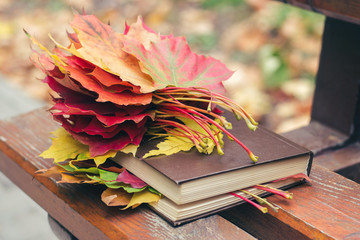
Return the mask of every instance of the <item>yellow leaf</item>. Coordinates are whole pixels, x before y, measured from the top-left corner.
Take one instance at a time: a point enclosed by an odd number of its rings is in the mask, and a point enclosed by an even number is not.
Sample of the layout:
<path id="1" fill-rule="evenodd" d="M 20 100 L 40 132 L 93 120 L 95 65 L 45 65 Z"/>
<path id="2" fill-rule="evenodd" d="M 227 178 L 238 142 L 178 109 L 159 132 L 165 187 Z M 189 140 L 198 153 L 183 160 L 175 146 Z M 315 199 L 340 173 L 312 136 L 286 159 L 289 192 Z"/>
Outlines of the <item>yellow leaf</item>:
<path id="1" fill-rule="evenodd" d="M 96 165 L 97 166 L 98 166 L 104 163 L 108 158 L 112 158 L 116 156 L 117 152 L 112 150 L 113 151 L 110 151 L 103 155 L 97 156 L 93 158 Z M 91 159 L 89 151 L 88 153 L 89 159 Z"/>
<path id="2" fill-rule="evenodd" d="M 191 140 L 185 137 L 177 136 L 170 136 L 165 138 L 165 140 L 157 145 L 157 149 L 152 150 L 143 156 L 143 158 L 146 158 L 163 154 L 168 156 L 176 153 L 182 151 L 188 151 L 192 149 L 195 145 Z M 211 154 L 216 146 L 214 142 L 205 130 L 197 123 L 193 120 L 188 118 L 182 117 L 177 117 L 177 119 L 181 120 L 185 125 L 193 131 L 202 134 L 202 138 L 201 139 L 203 143 L 201 147 L 197 148 L 199 152 L 207 154 Z M 223 146 L 223 140 L 222 142 L 223 135 L 215 125 L 211 125 L 212 131 L 218 142 Z M 182 132 L 184 131 L 176 127 L 176 131 Z"/>
<path id="3" fill-rule="evenodd" d="M 202 137 L 202 141 L 203 141 L 205 146 L 201 146 L 203 147 L 202 149 L 198 149 L 201 153 L 210 154 L 211 154 L 216 146 L 215 142 L 214 142 L 206 131 L 198 124 L 193 120 L 188 118 L 180 117 L 176 117 L 180 120 L 187 126 L 192 129 L 204 135 L 203 139 Z M 223 134 L 215 125 L 211 125 L 211 129 L 213 133 L 220 145 L 221 146 L 223 146 L 223 142 L 222 137 L 223 139 Z M 214 120 L 219 123 L 218 119 Z"/>
<path id="4" fill-rule="evenodd" d="M 124 210 L 130 207 L 134 208 L 138 206 L 143 203 L 158 202 L 160 199 L 162 197 L 157 194 L 153 193 L 146 188 L 146 189 L 140 192 L 138 192 L 134 193 L 130 201 L 126 207 L 121 210 Z"/>
<path id="5" fill-rule="evenodd" d="M 168 156 L 181 151 L 189 151 L 194 145 L 194 143 L 190 140 L 188 138 L 182 137 L 172 136 L 168 136 L 164 141 L 159 143 L 157 146 L 158 149 L 151 150 L 151 151 L 143 156 L 143 158 L 147 158 L 147 157 L 159 155 L 163 154 L 168 155 Z"/>
<path id="6" fill-rule="evenodd" d="M 66 160 L 69 159 L 76 159 L 76 158 L 79 154 L 83 154 L 89 151 L 88 146 L 82 144 L 74 139 L 66 130 L 62 128 L 59 128 L 55 131 L 51 133 L 56 137 L 50 139 L 52 139 L 52 144 L 49 149 L 40 154 L 41 157 L 46 158 L 53 158 L 55 163 L 61 162 Z"/>
<path id="7" fill-rule="evenodd" d="M 84 160 L 93 159 L 97 166 L 104 163 L 107 158 L 111 158 L 115 156 L 117 152 L 115 151 L 110 151 L 106 154 L 94 157 L 91 157 L 89 151 L 89 147 L 79 142 L 72 137 L 66 130 L 62 128 L 58 128 L 57 130 L 51 133 L 56 137 L 52 138 L 52 144 L 49 149 L 40 154 L 40 157 L 47 158 L 53 158 L 55 163 L 62 162 L 69 159 Z"/>
<path id="8" fill-rule="evenodd" d="M 46 52 L 54 61 L 54 62 L 59 68 L 61 72 L 65 73 L 67 71 L 62 67 L 67 65 L 57 56 L 58 55 L 52 53 L 35 38 L 28 33 L 28 32 L 24 30 L 25 33 L 29 38 L 32 42 L 32 43 L 36 45 L 42 50 Z"/>
<path id="9" fill-rule="evenodd" d="M 120 151 L 127 154 L 131 153 L 134 157 L 137 151 L 138 147 L 139 146 L 132 144 L 130 144 L 128 145 L 122 149 Z"/>

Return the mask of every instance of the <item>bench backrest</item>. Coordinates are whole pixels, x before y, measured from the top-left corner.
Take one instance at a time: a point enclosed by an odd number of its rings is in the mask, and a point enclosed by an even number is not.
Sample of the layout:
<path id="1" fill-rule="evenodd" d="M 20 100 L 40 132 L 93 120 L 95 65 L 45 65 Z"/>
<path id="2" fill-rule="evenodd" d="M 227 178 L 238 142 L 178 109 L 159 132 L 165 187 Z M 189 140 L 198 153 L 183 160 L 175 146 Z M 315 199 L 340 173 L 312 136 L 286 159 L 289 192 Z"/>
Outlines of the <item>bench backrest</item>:
<path id="1" fill-rule="evenodd" d="M 349 136 L 351 141 L 360 141 L 360 1 L 356 0 L 343 0 L 345 1 L 331 0 L 324 1 L 318 0 L 285 0 L 284 2 L 306 9 L 321 13 L 327 16 L 325 23 L 322 48 L 319 67 L 316 82 L 316 88 L 313 101 L 312 119 L 328 126 Z"/>

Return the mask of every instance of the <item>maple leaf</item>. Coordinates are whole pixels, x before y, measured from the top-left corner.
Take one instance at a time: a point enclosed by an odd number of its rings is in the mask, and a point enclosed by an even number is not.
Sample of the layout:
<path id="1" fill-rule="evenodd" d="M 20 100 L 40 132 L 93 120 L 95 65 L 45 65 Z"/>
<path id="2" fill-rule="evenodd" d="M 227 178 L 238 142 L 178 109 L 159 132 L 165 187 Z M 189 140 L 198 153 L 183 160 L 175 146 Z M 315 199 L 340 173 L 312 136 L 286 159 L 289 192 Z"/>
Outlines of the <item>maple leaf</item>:
<path id="1" fill-rule="evenodd" d="M 111 88 L 109 89 L 99 84 L 97 80 L 90 77 L 84 70 L 79 67 L 75 65 L 68 65 L 62 67 L 69 72 L 69 76 L 75 80 L 88 90 L 94 92 L 98 95 L 96 101 L 103 102 L 107 102 L 107 101 L 122 105 L 141 104 L 145 105 L 150 103 L 152 99 L 152 94 L 137 94 L 131 91 L 133 89 L 127 88 L 120 92 L 114 92 Z M 100 80 L 102 76 L 98 76 Z M 122 82 L 119 79 L 118 82 Z"/>
<path id="2" fill-rule="evenodd" d="M 63 166 L 56 165 L 48 169 L 42 169 L 35 172 L 36 175 L 47 177 L 51 177 L 57 179 L 58 184 L 59 183 L 76 183 L 80 184 L 83 183 L 87 183 L 92 184 L 97 183 L 100 181 L 94 179 L 90 179 L 85 175 L 87 174 L 78 174 L 70 172 L 64 169 Z"/>
<path id="3" fill-rule="evenodd" d="M 156 145 L 158 149 L 151 150 L 143 156 L 143 158 L 147 158 L 152 156 L 163 155 L 161 154 L 166 155 L 168 156 L 181 151 L 189 151 L 193 146 L 194 148 L 194 144 L 192 141 L 185 137 L 173 136 L 168 136 L 170 137 L 166 137 L 164 141 L 163 141 Z"/>
<path id="4" fill-rule="evenodd" d="M 121 189 L 117 189 L 107 188 L 101 195 L 101 200 L 108 206 L 125 206 L 129 204 L 132 197 L 132 194 L 125 191 L 126 190 Z"/>
<path id="5" fill-rule="evenodd" d="M 119 92 L 119 89 L 122 88 L 122 91 L 127 90 L 132 90 L 130 91 L 137 94 L 141 94 L 140 87 L 125 81 L 123 81 L 117 76 L 113 74 L 111 74 L 96 66 L 92 71 L 87 74 L 92 76 L 99 82 L 104 86 L 111 90 L 115 92 Z"/>
<path id="6" fill-rule="evenodd" d="M 99 174 L 99 168 L 98 168 L 95 166 L 86 168 L 84 167 L 79 167 L 77 166 L 79 161 L 83 161 L 81 160 L 71 160 L 73 161 L 69 161 L 68 166 L 72 168 L 70 171 L 78 173 L 95 174 Z"/>
<path id="7" fill-rule="evenodd" d="M 55 105 L 50 109 L 53 111 L 53 115 L 68 115 L 95 116 L 100 122 L 104 124 L 108 127 L 128 121 L 132 121 L 136 123 L 140 128 L 140 123 L 147 117 L 154 121 L 155 115 L 153 110 L 147 110 L 148 107 L 143 105 L 137 106 L 116 106 L 112 104 L 106 103 L 102 103 L 92 102 L 91 99 L 87 98 L 86 97 L 82 98 L 78 96 L 77 98 L 72 97 L 68 97 L 65 99 L 53 99 Z"/>
<path id="8" fill-rule="evenodd" d="M 147 158 L 153 156 L 162 155 L 171 155 L 181 151 L 188 151 L 192 149 L 192 147 L 196 146 L 193 140 L 188 137 L 186 137 L 186 133 L 184 129 L 176 128 L 168 133 L 170 136 L 166 137 L 165 140 L 157 144 L 157 149 L 151 150 L 142 157 Z M 198 148 L 198 151 L 203 153 L 210 154 L 214 151 L 215 143 L 211 139 L 207 132 L 196 122 L 192 119 L 184 117 L 177 117 L 176 119 L 180 120 L 188 130 L 193 132 L 198 135 L 201 135 L 201 142 L 202 146 Z M 219 141 L 223 144 L 222 140 L 223 134 L 219 132 L 217 135 Z M 216 127 L 212 126 L 214 128 L 210 131 L 216 132 L 220 131 Z M 177 132 L 181 134 L 177 134 L 171 135 L 172 131 L 173 133 Z M 183 133 L 185 136 L 181 136 Z"/>
<path id="9" fill-rule="evenodd" d="M 133 85 L 140 86 L 141 92 L 146 93 L 154 91 L 153 83 L 150 77 L 142 72 L 139 66 L 137 59 L 123 50 L 123 43 L 124 35 L 113 31 L 110 26 L 103 23 L 93 15 L 76 15 L 71 25 L 77 35 L 78 42 L 82 46 L 78 48 L 62 48 L 69 51 L 73 54 L 90 62 L 107 71 L 120 77 L 124 81 L 132 83 Z"/>
<path id="10" fill-rule="evenodd" d="M 147 184 L 135 175 L 131 174 L 125 170 L 117 176 L 116 181 L 126 183 L 131 185 L 131 187 L 136 188 L 142 188 L 146 186 L 147 186 Z"/>
<path id="11" fill-rule="evenodd" d="M 64 65 L 64 62 L 55 54 L 54 54 L 50 51 L 44 46 L 35 38 L 29 34 L 25 29 L 24 31 L 25 33 L 30 40 L 42 50 L 46 52 L 54 61 L 55 65 L 56 63 L 62 71 L 61 66 L 62 65 Z M 59 65 L 60 63 L 61 65 Z"/>
<path id="12" fill-rule="evenodd" d="M 124 50 L 133 55 L 139 60 L 142 71 L 152 77 L 156 89 L 161 89 L 169 86 L 182 87 L 192 87 L 194 86 L 206 88 L 212 91 L 223 94 L 225 90 L 221 81 L 227 80 L 233 73 L 222 63 L 214 58 L 196 54 L 191 51 L 185 38 L 183 37 L 176 37 L 172 38 L 167 38 L 151 43 L 150 49 L 146 49 L 144 45 L 138 41 L 125 40 Z"/>
<path id="13" fill-rule="evenodd" d="M 141 43 L 146 49 L 150 48 L 152 42 L 156 42 L 167 37 L 167 36 L 162 36 L 158 34 L 148 27 L 143 21 L 142 17 L 140 16 L 139 16 L 136 23 L 131 24 L 131 26 L 126 25 L 126 28 L 124 32 L 125 36 L 125 39 L 132 41 L 137 41 Z"/>
<path id="14" fill-rule="evenodd" d="M 75 139 L 81 143 L 88 146 L 91 158 L 98 157 L 102 155 L 105 155 L 109 152 L 120 151 L 129 144 L 139 145 L 146 131 L 146 128 L 138 127 L 141 126 L 133 122 L 126 122 L 117 127 L 121 128 L 121 130 L 118 134 L 111 138 L 105 138 L 100 135 L 90 135 L 85 132 L 77 132 L 77 126 L 72 124 L 67 120 L 77 120 L 77 116 L 73 115 L 68 119 L 63 116 L 54 116 L 54 119 L 62 123 L 62 127 L 66 129 L 71 135 Z"/>
<path id="15" fill-rule="evenodd" d="M 133 144 L 130 144 L 128 145 L 121 150 L 122 152 L 126 154 L 130 154 L 130 153 L 135 157 L 138 147 L 139 146 L 137 146 Z"/>
<path id="16" fill-rule="evenodd" d="M 110 151 L 106 154 L 100 155 L 102 156 L 92 157 L 90 156 L 89 147 L 86 145 L 82 144 L 74 139 L 64 128 L 59 128 L 51 134 L 55 136 L 52 140 L 52 145 L 46 150 L 40 154 L 41 157 L 46 158 L 53 158 L 55 163 L 62 162 L 69 159 L 76 159 L 81 160 L 94 159 L 97 166 L 105 162 L 109 158 L 115 157 L 117 151 Z"/>
<path id="17" fill-rule="evenodd" d="M 130 207 L 134 208 L 138 206 L 143 203 L 148 203 L 160 201 L 161 197 L 160 195 L 153 192 L 148 189 L 146 189 L 140 192 L 134 193 L 130 201 L 126 207 L 121 210 L 124 210 Z"/>

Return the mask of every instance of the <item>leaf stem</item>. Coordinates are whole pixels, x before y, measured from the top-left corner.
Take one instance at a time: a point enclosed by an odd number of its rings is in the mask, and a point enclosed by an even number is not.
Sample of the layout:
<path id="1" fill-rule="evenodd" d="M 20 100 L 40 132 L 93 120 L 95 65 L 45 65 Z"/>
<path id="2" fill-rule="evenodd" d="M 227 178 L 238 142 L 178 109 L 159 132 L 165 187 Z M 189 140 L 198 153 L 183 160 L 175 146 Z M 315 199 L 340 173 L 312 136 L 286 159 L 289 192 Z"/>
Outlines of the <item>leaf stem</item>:
<path id="1" fill-rule="evenodd" d="M 267 213 L 268 211 L 268 209 L 267 208 L 260 205 L 240 195 L 233 192 L 228 193 L 239 198 L 251 204 L 264 213 Z"/>

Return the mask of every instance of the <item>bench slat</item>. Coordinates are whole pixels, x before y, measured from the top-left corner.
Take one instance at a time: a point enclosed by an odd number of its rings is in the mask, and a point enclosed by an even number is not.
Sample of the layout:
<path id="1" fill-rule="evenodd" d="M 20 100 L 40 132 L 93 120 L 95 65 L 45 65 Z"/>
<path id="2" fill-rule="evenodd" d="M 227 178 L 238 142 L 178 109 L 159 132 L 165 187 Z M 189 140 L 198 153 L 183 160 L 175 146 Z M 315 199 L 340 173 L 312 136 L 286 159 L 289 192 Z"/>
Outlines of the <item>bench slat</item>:
<path id="1" fill-rule="evenodd" d="M 360 14 L 359 16 L 360 8 L 360 1 L 356 0 L 348 0 L 344 1 L 334 0 L 329 0 L 325 1 L 321 0 L 280 0 L 285 3 L 286 3 L 309 10 L 321 13 L 329 17 L 335 18 L 339 19 L 360 24 Z"/>
<path id="2" fill-rule="evenodd" d="M 315 155 L 325 150 L 337 147 L 343 145 L 345 141 L 349 140 L 349 136 L 325 125 L 317 121 L 312 120 L 308 125 L 298 129 L 288 132 L 281 134 L 285 137 L 295 142 L 300 145 L 312 150 Z"/>
<path id="3" fill-rule="evenodd" d="M 175 239 L 181 237 L 185 239 L 253 239 L 253 237 L 220 216 L 216 215 L 190 223 L 180 227 L 174 228 L 145 206 L 129 211 L 122 211 L 117 208 L 110 208 L 101 202 L 100 196 L 103 186 L 76 185 L 66 184 L 57 185 L 54 181 L 45 177 L 32 176 L 36 170 L 52 166 L 51 160 L 43 159 L 37 156 L 51 145 L 49 133 L 57 128 L 57 124 L 52 119 L 50 115 L 42 109 L 22 115 L 0 122 L 0 151 L 0 170 L 42 207 L 55 219 L 72 233 L 76 237 L 82 239 Z"/>
<path id="4" fill-rule="evenodd" d="M 266 215 L 259 214 L 257 210 L 243 205 L 226 212 L 221 215 L 225 217 L 250 233 L 258 237 L 264 238 L 271 235 L 271 239 L 300 239 L 293 233 L 284 233 L 277 230 L 285 225 L 311 239 L 360 239 L 360 185 L 339 175 L 319 166 L 314 165 L 311 176 L 313 182 L 311 186 L 306 184 L 298 187 L 292 188 L 291 191 L 294 195 L 294 199 L 289 201 L 277 196 L 271 196 L 267 198 L 270 202 L 274 203 L 280 208 L 278 213 L 271 211 Z"/>
<path id="5" fill-rule="evenodd" d="M 338 173 L 360 184 L 360 145 L 359 141 L 354 143 L 347 146 L 348 147 L 338 149 L 331 152 L 326 152 L 318 157 L 316 159 L 315 163 L 325 167 L 330 170 Z"/>

